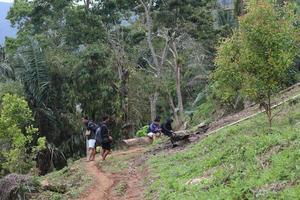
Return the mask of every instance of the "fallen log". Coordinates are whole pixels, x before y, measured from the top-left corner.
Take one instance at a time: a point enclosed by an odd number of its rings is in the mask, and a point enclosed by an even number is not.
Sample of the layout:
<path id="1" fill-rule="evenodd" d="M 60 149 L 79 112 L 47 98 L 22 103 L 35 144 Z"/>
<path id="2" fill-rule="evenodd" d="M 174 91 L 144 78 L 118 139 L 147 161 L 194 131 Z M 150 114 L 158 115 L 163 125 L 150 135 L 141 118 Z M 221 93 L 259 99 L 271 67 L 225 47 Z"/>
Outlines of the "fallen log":
<path id="1" fill-rule="evenodd" d="M 177 146 L 181 146 L 186 143 L 189 143 L 189 137 L 194 135 L 197 134 L 202 134 L 206 132 L 209 126 L 209 125 L 205 123 L 201 123 L 203 124 L 198 125 L 196 132 L 197 133 L 191 133 L 190 131 L 184 130 L 176 131 L 174 135 L 170 137 L 170 139 L 174 147 Z M 139 138 L 135 138 L 127 139 L 122 141 L 124 146 L 129 147 L 140 146 L 144 145 L 148 145 L 152 143 L 153 141 L 151 138 L 147 137 L 137 137 Z"/>
<path id="2" fill-rule="evenodd" d="M 147 145 L 152 143 L 152 139 L 148 137 L 137 137 L 139 138 L 135 138 L 123 140 L 123 143 L 128 147 L 138 146 L 143 145 Z"/>

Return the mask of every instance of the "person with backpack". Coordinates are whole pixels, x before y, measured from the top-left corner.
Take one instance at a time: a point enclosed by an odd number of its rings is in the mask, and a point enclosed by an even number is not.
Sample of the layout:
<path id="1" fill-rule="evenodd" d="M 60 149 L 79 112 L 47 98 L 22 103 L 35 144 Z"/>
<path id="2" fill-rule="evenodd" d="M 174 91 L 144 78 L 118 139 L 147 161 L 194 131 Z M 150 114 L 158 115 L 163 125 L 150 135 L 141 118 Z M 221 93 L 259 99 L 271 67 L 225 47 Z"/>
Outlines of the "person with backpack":
<path id="1" fill-rule="evenodd" d="M 108 130 L 107 125 L 109 121 L 109 117 L 108 116 L 104 116 L 101 125 L 101 142 L 102 150 L 101 157 L 102 155 L 102 160 L 105 160 L 108 154 L 110 154 L 111 150 L 112 137 L 109 135 L 109 131 Z"/>
<path id="2" fill-rule="evenodd" d="M 87 162 L 95 160 L 96 149 L 96 133 L 98 128 L 99 130 L 99 126 L 95 123 L 89 120 L 87 116 L 86 116 L 82 118 L 82 122 L 83 124 L 86 128 L 86 134 L 85 134 L 88 140 L 88 151 Z"/>
<path id="3" fill-rule="evenodd" d="M 158 115 L 150 125 L 149 127 L 147 136 L 151 138 L 151 139 L 155 139 L 155 138 L 160 136 L 161 134 L 160 122 L 160 118 Z"/>

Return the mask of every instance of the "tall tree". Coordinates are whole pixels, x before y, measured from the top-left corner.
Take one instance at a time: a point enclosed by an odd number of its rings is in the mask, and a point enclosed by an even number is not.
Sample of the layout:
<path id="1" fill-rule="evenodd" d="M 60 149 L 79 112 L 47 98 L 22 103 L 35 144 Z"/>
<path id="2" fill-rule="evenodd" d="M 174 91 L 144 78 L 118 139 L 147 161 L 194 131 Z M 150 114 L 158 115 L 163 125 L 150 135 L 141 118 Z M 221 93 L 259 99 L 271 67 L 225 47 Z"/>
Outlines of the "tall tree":
<path id="1" fill-rule="evenodd" d="M 288 70 L 292 67 L 298 52 L 297 47 L 298 41 L 298 30 L 295 25 L 298 19 L 294 12 L 293 4 L 287 4 L 281 8 L 276 8 L 274 4 L 262 1 L 252 3 L 246 15 L 240 18 L 240 26 L 236 33 L 230 38 L 224 40 L 218 50 L 218 54 L 216 59 L 216 63 L 218 67 L 214 75 L 218 89 L 235 87 L 232 91 L 240 90 L 244 96 L 264 106 L 268 118 L 270 128 L 271 127 L 273 118 L 271 97 L 283 87 L 288 74 Z M 234 76 L 229 76 L 228 70 L 233 72 Z M 223 90 L 218 91 L 224 94 Z M 225 76 L 229 77 L 224 79 Z"/>

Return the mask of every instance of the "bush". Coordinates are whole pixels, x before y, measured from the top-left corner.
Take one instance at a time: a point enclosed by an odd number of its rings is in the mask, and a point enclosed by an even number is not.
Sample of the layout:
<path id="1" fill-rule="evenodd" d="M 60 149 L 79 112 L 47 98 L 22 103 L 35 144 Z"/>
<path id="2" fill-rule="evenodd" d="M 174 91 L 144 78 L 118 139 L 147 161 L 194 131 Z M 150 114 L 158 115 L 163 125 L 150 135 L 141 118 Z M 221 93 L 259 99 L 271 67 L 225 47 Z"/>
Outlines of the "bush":
<path id="1" fill-rule="evenodd" d="M 0 180 L 0 198 L 1 200 L 20 199 L 27 199 L 26 197 L 26 193 L 30 191 L 34 191 L 37 188 L 38 184 L 33 178 L 27 175 L 11 174 L 9 174 Z"/>
<path id="2" fill-rule="evenodd" d="M 208 101 L 204 103 L 197 107 L 197 110 L 193 113 L 192 124 L 196 125 L 197 124 L 204 121 L 206 122 L 210 122 L 212 119 L 212 114 L 214 111 L 214 103 L 213 105 L 212 101 Z"/>
<path id="3" fill-rule="evenodd" d="M 32 150 L 35 148 L 30 144 L 32 143 L 33 135 L 37 133 L 38 129 L 34 128 L 32 125 L 34 121 L 33 119 L 32 112 L 29 108 L 27 103 L 24 99 L 19 97 L 16 95 L 5 94 L 2 99 L 2 108 L 0 112 L 0 139 L 4 145 L 3 145 L 1 150 L 4 158 L 4 161 L 0 167 L 9 171 L 10 172 L 26 173 L 33 165 L 33 154 Z"/>
<path id="4" fill-rule="evenodd" d="M 142 137 L 146 136 L 149 128 L 149 125 L 147 125 L 143 127 L 138 131 L 137 130 L 136 136 L 138 137 Z"/>

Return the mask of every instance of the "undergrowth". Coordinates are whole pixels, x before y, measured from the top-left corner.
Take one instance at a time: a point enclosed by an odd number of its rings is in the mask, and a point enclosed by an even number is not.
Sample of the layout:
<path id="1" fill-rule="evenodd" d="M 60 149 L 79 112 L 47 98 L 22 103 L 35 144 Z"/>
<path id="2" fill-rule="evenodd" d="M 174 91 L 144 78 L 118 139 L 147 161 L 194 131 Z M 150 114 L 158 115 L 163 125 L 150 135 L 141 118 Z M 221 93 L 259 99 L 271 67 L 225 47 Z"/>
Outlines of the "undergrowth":
<path id="1" fill-rule="evenodd" d="M 60 187 L 62 186 L 66 188 L 66 193 L 61 193 L 50 191 L 40 191 L 39 193 L 33 194 L 30 199 L 43 200 L 60 200 L 75 199 L 79 197 L 92 183 L 92 178 L 86 174 L 85 167 L 82 160 L 77 161 L 68 165 L 71 167 L 65 167 L 64 169 L 50 173 L 45 176 L 38 178 L 40 182 L 46 181 L 50 183 L 51 185 Z"/>

